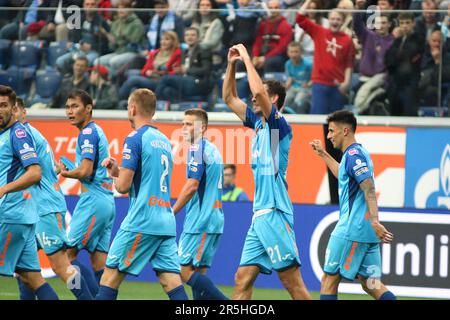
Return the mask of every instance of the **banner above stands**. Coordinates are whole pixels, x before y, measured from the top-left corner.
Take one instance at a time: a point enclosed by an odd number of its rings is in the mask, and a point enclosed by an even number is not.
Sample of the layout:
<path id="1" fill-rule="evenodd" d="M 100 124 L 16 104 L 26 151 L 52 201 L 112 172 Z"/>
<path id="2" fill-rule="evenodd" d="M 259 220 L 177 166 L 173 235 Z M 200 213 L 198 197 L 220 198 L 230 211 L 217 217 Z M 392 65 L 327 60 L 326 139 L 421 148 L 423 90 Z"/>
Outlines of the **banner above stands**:
<path id="1" fill-rule="evenodd" d="M 397 118 L 377 117 L 358 117 L 357 141 L 367 148 L 371 155 L 374 163 L 379 205 L 383 207 L 404 207 L 406 198 L 408 207 L 414 206 L 410 200 L 412 189 L 405 184 L 405 176 L 412 178 L 405 171 L 405 158 L 409 160 L 407 168 L 412 171 L 418 167 L 414 163 L 420 164 L 419 156 L 434 155 L 434 152 L 421 153 L 420 148 L 426 146 L 427 150 L 433 150 L 436 139 L 420 140 L 405 128 L 411 125 L 422 127 L 420 132 L 432 136 L 435 129 L 426 126 L 444 127 L 438 130 L 439 138 L 439 160 L 427 159 L 436 167 L 440 167 L 440 156 L 446 141 L 450 146 L 450 119 Z M 293 133 L 287 178 L 291 198 L 294 203 L 315 204 L 326 204 L 330 201 L 327 172 L 324 163 L 314 154 L 309 145 L 310 140 L 317 138 L 324 141 L 323 124 L 326 116 L 318 116 L 290 115 L 286 116 L 293 129 Z M 237 165 L 237 185 L 245 190 L 253 200 L 253 178 L 250 165 L 252 130 L 243 127 L 233 113 L 210 113 L 209 139 L 221 150 L 225 163 L 233 163 Z M 63 156 L 75 161 L 75 148 L 78 130 L 66 120 L 63 110 L 29 110 L 30 123 L 34 126 L 47 138 L 55 153 L 56 160 Z M 182 112 L 158 112 L 156 118 L 155 126 L 170 138 L 173 144 L 174 162 L 171 185 L 171 197 L 176 198 L 185 180 L 186 145 L 183 140 L 181 128 Z M 126 116 L 126 111 L 95 111 L 96 122 L 103 128 L 110 144 L 110 155 L 120 160 L 124 138 L 132 131 Z M 75 195 L 79 193 L 79 182 L 72 180 L 61 180 L 62 189 L 66 195 Z M 421 207 L 428 208 L 444 208 L 435 201 Z M 413 158 L 408 158 L 407 151 L 415 154 Z M 420 188 L 414 192 L 420 194 Z M 408 193 L 405 196 L 405 186 Z M 446 168 L 445 163 L 442 170 Z"/>

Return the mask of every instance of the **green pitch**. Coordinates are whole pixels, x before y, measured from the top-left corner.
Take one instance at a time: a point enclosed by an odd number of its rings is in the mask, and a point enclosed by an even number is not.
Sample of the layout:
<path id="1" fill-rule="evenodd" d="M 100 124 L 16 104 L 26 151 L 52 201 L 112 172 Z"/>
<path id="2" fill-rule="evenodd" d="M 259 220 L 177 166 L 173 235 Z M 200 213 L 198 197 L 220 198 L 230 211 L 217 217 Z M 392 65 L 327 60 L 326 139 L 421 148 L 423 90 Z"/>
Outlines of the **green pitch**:
<path id="1" fill-rule="evenodd" d="M 125 281 L 120 288 L 118 299 L 123 300 L 168 300 L 167 296 L 163 291 L 159 283 L 145 282 L 139 282 Z M 0 300 L 19 300 L 17 283 L 14 278 L 0 277 Z M 288 300 L 291 298 L 285 290 L 265 289 L 254 289 L 253 296 L 253 300 Z M 69 300 L 73 300 L 74 297 L 61 280 L 55 278 L 47 280 L 56 291 L 60 299 Z M 339 299 L 344 300 L 366 300 L 371 298 L 366 295 L 339 294 Z M 231 296 L 233 288 L 229 286 L 218 286 L 226 296 Z M 311 292 L 313 299 L 319 299 L 319 292 Z M 405 298 L 401 297 L 400 300 L 422 300 L 422 298 Z M 186 286 L 186 290 L 190 298 L 192 298 L 190 288 Z"/>

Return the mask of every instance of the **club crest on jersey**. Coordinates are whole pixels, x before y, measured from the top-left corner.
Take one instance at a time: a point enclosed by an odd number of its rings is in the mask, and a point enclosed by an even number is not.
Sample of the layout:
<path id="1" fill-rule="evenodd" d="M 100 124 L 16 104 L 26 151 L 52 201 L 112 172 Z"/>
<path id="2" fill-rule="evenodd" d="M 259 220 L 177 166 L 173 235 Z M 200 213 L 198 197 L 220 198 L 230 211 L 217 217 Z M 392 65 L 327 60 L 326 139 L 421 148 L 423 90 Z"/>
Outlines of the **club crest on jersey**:
<path id="1" fill-rule="evenodd" d="M 26 131 L 22 129 L 17 129 L 15 132 L 16 137 L 19 138 L 24 138 L 28 135 L 26 135 Z"/>
<path id="2" fill-rule="evenodd" d="M 86 128 L 84 129 L 83 129 L 82 133 L 87 135 L 92 134 L 92 129 L 90 128 Z"/>
<path id="3" fill-rule="evenodd" d="M 352 156 L 358 154 L 359 154 L 358 150 L 354 148 L 352 149 L 350 149 L 348 153 L 348 154 Z"/>

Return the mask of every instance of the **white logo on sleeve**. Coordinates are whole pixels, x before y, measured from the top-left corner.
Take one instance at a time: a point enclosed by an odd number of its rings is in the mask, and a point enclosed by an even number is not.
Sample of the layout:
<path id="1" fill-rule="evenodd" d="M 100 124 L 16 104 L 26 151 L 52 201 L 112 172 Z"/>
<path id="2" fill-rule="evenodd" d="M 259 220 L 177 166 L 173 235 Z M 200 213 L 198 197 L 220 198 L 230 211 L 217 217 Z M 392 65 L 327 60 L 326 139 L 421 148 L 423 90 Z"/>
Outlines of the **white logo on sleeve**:
<path id="1" fill-rule="evenodd" d="M 90 143 L 88 139 L 86 139 L 85 141 L 84 139 L 83 145 L 81 145 L 82 154 L 87 153 L 94 153 L 94 146 L 91 144 Z"/>

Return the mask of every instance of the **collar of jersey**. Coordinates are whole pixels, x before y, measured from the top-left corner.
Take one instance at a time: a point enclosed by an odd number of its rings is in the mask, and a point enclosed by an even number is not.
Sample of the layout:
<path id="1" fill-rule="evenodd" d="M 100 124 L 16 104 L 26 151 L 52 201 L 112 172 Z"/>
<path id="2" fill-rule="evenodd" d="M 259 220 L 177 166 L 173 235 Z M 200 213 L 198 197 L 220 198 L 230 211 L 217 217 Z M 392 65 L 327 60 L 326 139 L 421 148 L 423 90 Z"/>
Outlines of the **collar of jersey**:
<path id="1" fill-rule="evenodd" d="M 1 135 L 6 132 L 10 130 L 18 123 L 20 122 L 18 121 L 16 121 L 12 124 L 14 125 L 12 125 L 6 129 L 0 132 L 0 136 Z"/>
<path id="2" fill-rule="evenodd" d="M 345 151 L 342 153 L 346 153 L 352 146 L 356 145 L 360 146 L 360 143 L 356 142 L 354 143 L 353 143 L 347 147 Z"/>

